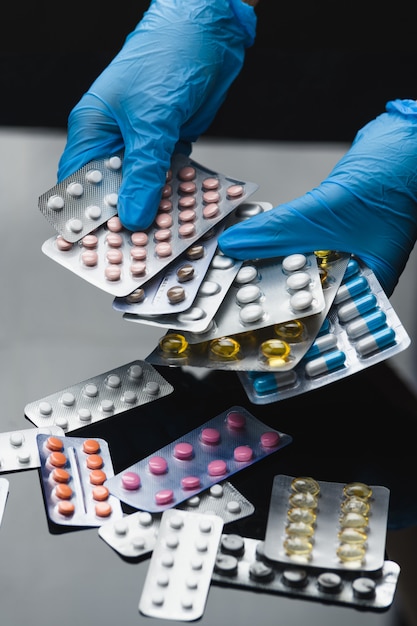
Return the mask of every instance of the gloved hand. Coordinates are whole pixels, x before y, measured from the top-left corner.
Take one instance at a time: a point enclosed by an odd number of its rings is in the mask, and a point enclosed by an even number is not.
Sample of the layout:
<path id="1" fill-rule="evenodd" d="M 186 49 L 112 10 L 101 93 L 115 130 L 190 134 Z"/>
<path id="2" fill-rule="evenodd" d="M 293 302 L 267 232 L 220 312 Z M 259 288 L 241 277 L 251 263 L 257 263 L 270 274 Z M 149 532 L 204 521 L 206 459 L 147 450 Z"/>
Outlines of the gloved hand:
<path id="1" fill-rule="evenodd" d="M 406 264 L 417 237 L 417 101 L 405 99 L 388 102 L 384 113 L 363 127 L 357 134 L 349 150 L 320 185 L 298 198 L 229 228 L 219 238 L 220 249 L 226 254 L 239 259 L 267 258 L 317 250 L 336 250 L 357 255 L 372 269 L 387 295 L 391 295 Z"/>
<path id="2" fill-rule="evenodd" d="M 190 154 L 192 144 L 209 126 L 243 64 L 245 49 L 254 42 L 256 23 L 254 9 L 240 0 L 154 0 L 135 29 L 127 38 L 121 50 L 71 112 L 69 117 L 67 143 L 58 165 L 58 183 L 91 160 L 102 158 L 124 149 L 123 176 L 118 199 L 118 214 L 125 227 L 131 230 L 149 228 L 156 213 L 173 151 Z"/>

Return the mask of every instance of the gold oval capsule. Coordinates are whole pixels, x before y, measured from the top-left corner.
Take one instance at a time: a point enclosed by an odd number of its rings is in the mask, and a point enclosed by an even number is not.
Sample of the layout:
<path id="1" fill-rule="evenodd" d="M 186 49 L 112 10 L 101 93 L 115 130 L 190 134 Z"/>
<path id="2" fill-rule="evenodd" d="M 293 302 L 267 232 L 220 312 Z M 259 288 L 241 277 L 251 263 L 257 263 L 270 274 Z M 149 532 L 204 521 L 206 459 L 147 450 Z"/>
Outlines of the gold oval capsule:
<path id="1" fill-rule="evenodd" d="M 296 507 L 291 507 L 287 512 L 287 517 L 288 521 L 293 522 L 302 522 L 306 524 L 314 524 L 317 517 L 316 513 L 312 510 L 308 508 Z"/>
<path id="2" fill-rule="evenodd" d="M 365 547 L 359 544 L 355 544 L 343 543 L 337 548 L 336 553 L 340 560 L 344 562 L 362 561 L 365 555 L 366 551 Z"/>
<path id="3" fill-rule="evenodd" d="M 278 338 L 290 342 L 295 342 L 301 340 L 304 334 L 305 326 L 300 320 L 295 319 L 283 323 L 275 324 L 274 327 L 274 331 Z"/>
<path id="4" fill-rule="evenodd" d="M 369 499 L 372 495 L 372 488 L 366 484 L 361 482 L 351 482 L 344 486 L 343 492 L 346 497 L 350 496 L 354 496 L 365 499 Z"/>
<path id="5" fill-rule="evenodd" d="M 366 528 L 368 524 L 368 517 L 359 513 L 353 512 L 349 512 L 342 515 L 339 520 L 339 523 L 342 528 L 350 527 L 355 528 Z"/>
<path id="6" fill-rule="evenodd" d="M 314 510 L 318 507 L 318 499 L 312 494 L 308 492 L 294 492 L 289 498 L 289 502 L 292 507 L 306 508 Z"/>
<path id="7" fill-rule="evenodd" d="M 360 498 L 356 496 L 350 496 L 344 500 L 341 505 L 341 509 L 344 513 L 353 512 L 361 514 L 367 516 L 369 512 L 370 508 L 369 502 Z"/>
<path id="8" fill-rule="evenodd" d="M 292 556 L 304 556 L 302 557 L 310 556 L 313 549 L 313 544 L 309 539 L 304 537 L 291 536 L 286 538 L 283 544 L 284 549 L 287 555 Z"/>
<path id="9" fill-rule="evenodd" d="M 347 527 L 342 529 L 338 534 L 338 538 L 341 543 L 352 544 L 364 544 L 367 540 L 367 534 L 362 530 L 358 528 Z"/>
<path id="10" fill-rule="evenodd" d="M 290 353 L 291 349 L 288 343 L 280 339 L 270 339 L 263 342 L 260 347 L 262 353 L 267 359 L 274 358 L 279 358 L 285 360 Z"/>
<path id="11" fill-rule="evenodd" d="M 230 337 L 221 337 L 212 340 L 209 345 L 209 349 L 212 354 L 218 357 L 225 359 L 231 359 L 235 357 L 239 352 L 240 348 L 240 344 L 234 339 Z"/>
<path id="12" fill-rule="evenodd" d="M 318 495 L 320 492 L 320 486 L 318 482 L 314 478 L 310 477 L 295 477 L 291 482 L 291 489 L 296 492 L 309 493 L 313 495 Z"/>
<path id="13" fill-rule="evenodd" d="M 170 333 L 162 337 L 159 341 L 159 347 L 162 352 L 168 355 L 179 355 L 185 352 L 188 347 L 188 343 L 184 336 L 180 334 L 176 333 Z"/>
<path id="14" fill-rule="evenodd" d="M 302 522 L 290 522 L 285 529 L 286 534 L 292 536 L 311 538 L 314 534 L 314 527 L 310 524 Z"/>

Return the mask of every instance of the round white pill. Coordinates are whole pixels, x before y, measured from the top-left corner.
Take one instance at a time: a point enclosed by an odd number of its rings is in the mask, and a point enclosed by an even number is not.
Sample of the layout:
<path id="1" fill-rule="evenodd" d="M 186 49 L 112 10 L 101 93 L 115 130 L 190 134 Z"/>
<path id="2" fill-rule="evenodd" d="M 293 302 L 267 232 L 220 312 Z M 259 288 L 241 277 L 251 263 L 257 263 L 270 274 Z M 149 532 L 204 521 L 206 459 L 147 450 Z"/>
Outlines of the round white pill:
<path id="1" fill-rule="evenodd" d="M 62 197 L 58 195 L 54 195 L 49 198 L 47 202 L 47 207 L 52 210 L 57 211 L 61 210 L 64 206 L 64 201 Z"/>
<path id="2" fill-rule="evenodd" d="M 236 299 L 239 304 L 247 304 L 253 302 L 257 300 L 261 297 L 261 291 L 257 285 L 246 285 L 238 290 L 236 294 Z"/>
<path id="3" fill-rule="evenodd" d="M 86 217 L 92 220 L 96 220 L 100 218 L 102 213 L 101 209 L 99 206 L 95 205 L 91 205 L 86 208 L 85 213 Z"/>
<path id="4" fill-rule="evenodd" d="M 211 264 L 211 267 L 215 269 L 227 269 L 234 266 L 234 259 L 223 255 L 217 254 L 213 257 Z"/>
<path id="5" fill-rule="evenodd" d="M 288 277 L 286 281 L 287 288 L 291 290 L 297 290 L 306 288 L 310 282 L 310 275 L 306 272 L 296 272 Z"/>
<path id="6" fill-rule="evenodd" d="M 40 415 L 50 415 L 52 412 L 52 407 L 50 403 L 46 401 L 41 401 L 38 407 Z"/>
<path id="7" fill-rule="evenodd" d="M 206 314 L 205 314 L 204 310 L 199 307 L 193 307 L 189 309 L 189 310 L 178 315 L 178 320 L 179 322 L 183 322 L 196 321 L 204 318 Z"/>
<path id="8" fill-rule="evenodd" d="M 122 165 L 122 161 L 120 157 L 118 156 L 112 156 L 107 160 L 106 164 L 108 168 L 114 170 L 118 170 L 120 169 Z"/>
<path id="9" fill-rule="evenodd" d="M 284 258 L 282 262 L 282 267 L 284 271 L 291 272 L 295 271 L 300 270 L 306 265 L 307 260 L 304 254 L 293 254 Z"/>
<path id="10" fill-rule="evenodd" d="M 77 218 L 72 218 L 74 219 L 69 220 L 66 225 L 67 229 L 74 233 L 78 233 L 82 231 L 83 227 L 83 224 L 81 220 Z"/>
<path id="11" fill-rule="evenodd" d="M 86 174 L 86 180 L 91 183 L 97 184 L 101 182 L 103 177 L 102 173 L 99 170 L 95 169 L 93 170 L 89 170 Z"/>
<path id="12" fill-rule="evenodd" d="M 84 190 L 83 186 L 81 183 L 77 182 L 71 182 L 67 187 L 67 193 L 73 197 L 79 197 L 83 194 Z"/>
<path id="13" fill-rule="evenodd" d="M 311 292 L 304 290 L 300 290 L 293 295 L 290 299 L 290 305 L 293 310 L 298 311 L 306 309 L 311 306 L 313 300 L 313 296 Z"/>
<path id="14" fill-rule="evenodd" d="M 244 324 L 253 323 L 260 320 L 264 314 L 264 309 L 260 305 L 256 304 L 249 304 L 241 309 L 240 314 L 240 319 Z"/>
<path id="15" fill-rule="evenodd" d="M 238 272 L 235 279 L 235 284 L 243 284 L 251 282 L 256 279 L 258 274 L 257 269 L 253 266 L 248 265 L 241 268 Z"/>

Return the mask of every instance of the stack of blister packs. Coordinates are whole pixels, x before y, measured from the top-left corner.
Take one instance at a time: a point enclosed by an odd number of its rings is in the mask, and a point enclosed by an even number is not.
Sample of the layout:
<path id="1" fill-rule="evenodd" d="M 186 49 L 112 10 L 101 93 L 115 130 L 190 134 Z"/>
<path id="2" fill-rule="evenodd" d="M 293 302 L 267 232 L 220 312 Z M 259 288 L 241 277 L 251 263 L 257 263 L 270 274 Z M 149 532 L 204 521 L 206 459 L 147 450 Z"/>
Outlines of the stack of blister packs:
<path id="1" fill-rule="evenodd" d="M 359 260 L 339 251 L 313 251 L 269 259 L 241 261 L 225 256 L 217 246 L 217 238 L 226 227 L 272 208 L 268 202 L 250 202 L 249 197 L 258 189 L 255 183 L 237 180 L 211 170 L 181 155 L 174 156 L 154 222 L 146 231 L 132 232 L 125 229 L 117 215 L 117 201 L 123 163 L 123 155 L 114 155 L 107 159 L 91 162 L 40 197 L 38 207 L 58 232 L 41 247 L 45 254 L 97 287 L 114 295 L 113 306 L 127 321 L 161 328 L 161 339 L 146 360 L 153 365 L 186 366 L 236 371 L 249 398 L 255 404 L 266 404 L 322 386 L 390 357 L 408 346 L 411 341 L 372 271 Z"/>

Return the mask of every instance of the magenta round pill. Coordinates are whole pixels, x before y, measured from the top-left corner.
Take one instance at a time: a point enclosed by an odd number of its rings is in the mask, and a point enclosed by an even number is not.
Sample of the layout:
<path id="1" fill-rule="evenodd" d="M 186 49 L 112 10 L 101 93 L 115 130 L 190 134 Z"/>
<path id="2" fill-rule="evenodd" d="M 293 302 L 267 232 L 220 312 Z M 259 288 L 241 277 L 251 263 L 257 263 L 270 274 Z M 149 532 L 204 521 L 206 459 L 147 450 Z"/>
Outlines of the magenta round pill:
<path id="1" fill-rule="evenodd" d="M 279 442 L 280 438 L 278 433 L 274 431 L 267 431 L 261 435 L 260 442 L 261 440 L 261 445 L 268 448 L 277 446 Z"/>
<path id="2" fill-rule="evenodd" d="M 198 489 L 199 488 L 201 483 L 199 478 L 195 476 L 186 476 L 181 479 L 181 486 L 183 489 L 190 490 Z"/>
<path id="3" fill-rule="evenodd" d="M 196 231 L 194 224 L 191 222 L 187 222 L 189 223 L 182 223 L 178 229 L 178 233 L 180 236 L 185 238 L 188 237 L 194 236 L 194 235 Z"/>
<path id="4" fill-rule="evenodd" d="M 121 479 L 122 481 L 122 485 L 125 489 L 130 490 L 137 490 L 140 486 L 141 484 L 141 480 L 139 475 L 134 472 L 129 471 L 123 474 Z"/>
<path id="5" fill-rule="evenodd" d="M 170 228 L 171 228 L 173 224 L 173 219 L 171 214 L 162 212 L 162 213 L 157 214 L 156 219 L 155 217 L 155 222 L 158 227 L 163 229 Z"/>
<path id="6" fill-rule="evenodd" d="M 187 209 L 192 208 L 196 205 L 196 200 L 194 196 L 190 195 L 188 196 L 183 196 L 178 199 L 178 207 L 181 209 Z"/>
<path id="7" fill-rule="evenodd" d="M 227 466 L 225 461 L 221 460 L 214 460 L 209 463 L 207 467 L 208 474 L 211 476 L 221 476 L 227 473 Z"/>
<path id="8" fill-rule="evenodd" d="M 213 202 L 208 204 L 203 208 L 203 216 L 205 219 L 209 219 L 214 217 L 218 215 L 219 211 L 219 207 L 218 203 Z"/>
<path id="9" fill-rule="evenodd" d="M 172 186 L 169 184 L 165 184 L 162 190 L 161 198 L 167 198 L 171 196 L 172 194 Z"/>
<path id="10" fill-rule="evenodd" d="M 253 456 L 253 452 L 252 450 L 249 446 L 243 445 L 244 446 L 239 446 L 234 449 L 234 458 L 236 461 L 243 462 L 247 462 L 251 460 Z"/>
<path id="11" fill-rule="evenodd" d="M 146 246 L 148 242 L 148 235 L 144 232 L 140 231 L 136 231 L 131 234 L 131 241 L 133 245 L 140 246 Z"/>
<path id="12" fill-rule="evenodd" d="M 155 245 L 155 254 L 160 257 L 166 257 L 171 255 L 172 253 L 172 249 L 171 245 L 167 242 L 161 242 Z"/>
<path id="13" fill-rule="evenodd" d="M 170 503 L 173 499 L 173 491 L 169 489 L 164 489 L 166 490 L 161 490 L 156 493 L 155 496 L 155 502 L 160 505 L 162 505 Z"/>
<path id="14" fill-rule="evenodd" d="M 154 239 L 156 242 L 167 241 L 171 240 L 172 237 L 172 233 L 170 228 L 161 228 L 157 230 L 156 230 L 154 234 Z"/>
<path id="15" fill-rule="evenodd" d="M 220 195 L 218 191 L 213 190 L 204 192 L 202 197 L 204 203 L 209 204 L 214 203 L 218 203 L 220 200 Z"/>
<path id="16" fill-rule="evenodd" d="M 107 228 L 112 232 L 120 232 L 123 228 L 123 226 L 119 217 L 117 216 L 112 216 L 107 222 Z"/>
<path id="17" fill-rule="evenodd" d="M 196 171 L 194 167 L 190 166 L 183 166 L 178 172 L 178 178 L 183 181 L 187 181 L 192 180 L 194 179 L 196 175 Z"/>
<path id="18" fill-rule="evenodd" d="M 147 267 L 145 261 L 135 260 L 130 265 L 130 272 L 132 276 L 139 276 L 143 275 L 146 271 Z"/>
<path id="19" fill-rule="evenodd" d="M 185 442 L 179 442 L 181 443 L 176 444 L 174 448 L 173 454 L 175 458 L 183 460 L 187 460 L 193 457 L 193 448 L 192 444 Z"/>
<path id="20" fill-rule="evenodd" d="M 245 416 L 241 413 L 237 411 L 232 411 L 227 414 L 226 420 L 227 424 L 230 428 L 237 429 L 235 430 L 244 428 L 246 424 L 246 420 Z"/>
<path id="21" fill-rule="evenodd" d="M 200 437 L 202 442 L 211 445 L 219 443 L 220 439 L 220 433 L 217 429 L 207 427 L 209 428 L 204 428 L 201 433 L 201 437 Z"/>
<path id="22" fill-rule="evenodd" d="M 55 241 L 57 248 L 62 251 L 67 251 L 73 248 L 73 243 L 69 242 L 66 240 L 60 235 L 58 235 Z"/>
<path id="23" fill-rule="evenodd" d="M 159 205 L 158 210 L 158 211 L 162 211 L 166 212 L 171 211 L 173 207 L 172 202 L 171 200 L 167 199 L 162 199 Z"/>
<path id="24" fill-rule="evenodd" d="M 123 243 L 123 239 L 121 235 L 118 233 L 111 232 L 107 234 L 106 238 L 106 242 L 108 246 L 115 248 L 121 247 Z"/>
<path id="25" fill-rule="evenodd" d="M 154 456 L 149 459 L 148 466 L 151 473 L 156 475 L 163 474 L 167 472 L 168 466 L 166 459 L 160 456 Z"/>

